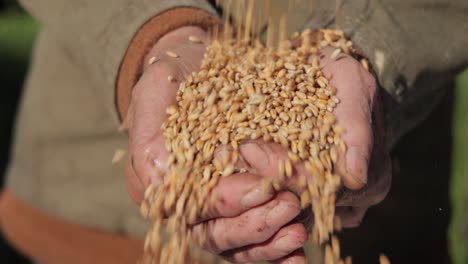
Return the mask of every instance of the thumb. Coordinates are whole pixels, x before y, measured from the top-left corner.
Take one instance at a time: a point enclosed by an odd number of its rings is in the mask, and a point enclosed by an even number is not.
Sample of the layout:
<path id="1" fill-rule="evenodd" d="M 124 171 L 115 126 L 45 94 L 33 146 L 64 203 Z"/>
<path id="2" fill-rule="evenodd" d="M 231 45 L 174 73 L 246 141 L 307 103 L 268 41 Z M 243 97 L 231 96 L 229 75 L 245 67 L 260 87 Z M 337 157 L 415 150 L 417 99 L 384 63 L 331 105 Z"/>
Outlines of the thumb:
<path id="1" fill-rule="evenodd" d="M 371 121 L 371 111 L 370 106 L 366 102 L 359 98 L 344 98 L 335 110 L 335 115 L 337 119 L 337 124 L 345 129 L 341 137 L 348 149 L 340 149 L 339 154 L 338 162 L 336 166 L 337 173 L 341 175 L 344 186 L 350 189 L 354 190 L 362 188 L 367 184 L 368 176 L 368 170 L 369 162 L 373 146 L 373 133 Z"/>
<path id="2" fill-rule="evenodd" d="M 368 177 L 369 151 L 363 148 L 355 146 L 351 146 L 346 153 L 345 164 L 346 162 L 346 171 L 341 175 L 344 175 L 343 180 L 345 186 L 350 189 L 359 189 L 365 186 Z"/>
<path id="3" fill-rule="evenodd" d="M 348 91 L 338 91 L 343 93 L 343 98 L 335 110 L 335 115 L 337 119 L 337 124 L 344 129 L 341 137 L 347 147 L 347 150 L 341 149 L 336 167 L 337 172 L 341 175 L 345 187 L 355 190 L 363 187 L 367 184 L 368 176 L 368 168 L 371 154 L 373 147 L 373 131 L 371 121 L 371 100 L 364 100 L 365 96 L 360 93 L 361 98 L 352 98 L 356 95 L 345 95 Z M 358 89 L 349 89 L 354 92 Z"/>
<path id="4" fill-rule="evenodd" d="M 371 121 L 371 116 L 373 103 L 376 90 L 376 82 L 372 74 L 363 69 L 358 61 L 349 56 L 343 58 L 335 61 L 330 61 L 329 56 L 325 56 L 323 60 L 324 67 L 323 72 L 332 76 L 331 85 L 337 88 L 337 92 L 336 96 L 341 101 L 334 110 L 338 125 L 345 129 L 342 138 L 347 147 L 347 151 L 342 150 L 339 154 L 338 164 L 336 164 L 336 170 L 341 175 L 345 187 L 355 190 L 363 187 L 367 184 L 368 174 L 368 167 L 373 145 L 373 133 Z"/>
<path id="5" fill-rule="evenodd" d="M 310 174 L 309 173 L 302 162 L 294 163 L 290 163 L 290 173 L 287 173 L 286 165 L 285 161 L 289 160 L 288 153 L 288 149 L 282 145 L 274 142 L 267 142 L 260 140 L 254 140 L 242 144 L 239 148 L 241 156 L 248 165 L 249 171 L 264 178 L 271 180 L 279 180 L 280 188 L 290 190 L 299 195 L 302 193 L 302 185 L 297 182 L 300 177 L 301 176 Z M 279 170 L 280 162 L 284 169 L 283 175 L 280 175 Z"/>

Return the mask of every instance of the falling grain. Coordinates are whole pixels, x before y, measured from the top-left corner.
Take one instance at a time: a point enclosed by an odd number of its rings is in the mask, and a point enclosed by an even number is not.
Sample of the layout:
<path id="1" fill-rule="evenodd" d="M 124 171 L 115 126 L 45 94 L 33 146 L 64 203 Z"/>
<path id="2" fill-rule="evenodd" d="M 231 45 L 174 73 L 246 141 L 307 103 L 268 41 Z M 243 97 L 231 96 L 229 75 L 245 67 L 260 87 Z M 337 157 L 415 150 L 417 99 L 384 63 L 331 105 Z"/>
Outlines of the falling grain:
<path id="1" fill-rule="evenodd" d="M 335 50 L 334 50 L 330 56 L 332 60 L 336 60 L 341 52 L 341 49 L 337 49 Z"/>
<path id="2" fill-rule="evenodd" d="M 154 64 L 157 60 L 157 58 L 153 56 L 153 57 L 150 58 L 148 62 L 149 66 L 150 65 Z"/>
<path id="3" fill-rule="evenodd" d="M 126 151 L 122 149 L 117 149 L 119 150 L 116 150 L 113 156 L 112 160 L 112 164 L 115 164 L 119 162 L 125 157 Z"/>
<path id="4" fill-rule="evenodd" d="M 361 64 L 365 70 L 369 71 L 369 65 L 367 60 L 365 59 L 361 59 L 360 64 L 361 62 Z"/>

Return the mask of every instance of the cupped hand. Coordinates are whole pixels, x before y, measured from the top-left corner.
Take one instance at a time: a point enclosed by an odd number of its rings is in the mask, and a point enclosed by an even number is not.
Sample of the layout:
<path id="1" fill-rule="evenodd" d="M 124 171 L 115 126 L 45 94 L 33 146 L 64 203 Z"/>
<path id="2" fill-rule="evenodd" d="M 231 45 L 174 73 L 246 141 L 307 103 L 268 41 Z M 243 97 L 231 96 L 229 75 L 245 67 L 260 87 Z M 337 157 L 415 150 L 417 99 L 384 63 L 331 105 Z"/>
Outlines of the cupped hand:
<path id="1" fill-rule="evenodd" d="M 246 174 L 236 174 L 222 179 L 213 192 L 219 202 L 211 204 L 207 215 L 202 216 L 194 226 L 195 235 L 207 237 L 207 241 L 202 245 L 206 250 L 220 255 L 234 262 L 247 262 L 278 259 L 278 264 L 288 260 L 295 261 L 301 252 L 288 255 L 303 246 L 308 234 L 302 224 L 290 223 L 300 212 L 300 204 L 295 195 L 287 191 L 278 193 L 261 191 L 262 177 L 248 173 Z M 129 152 L 126 169 L 126 178 L 128 191 L 133 200 L 140 204 L 143 198 L 144 191 L 149 184 L 158 185 L 162 183 L 168 154 L 165 148 L 161 126 L 167 117 L 165 109 L 176 103 L 176 94 L 180 83 L 190 73 L 199 69 L 204 52 L 209 40 L 208 34 L 200 28 L 191 26 L 177 29 L 162 37 L 148 55 L 143 75 L 133 89 L 131 103 L 128 114 Z M 200 39 L 201 43 L 189 41 L 189 36 L 195 36 Z M 166 54 L 167 50 L 176 53 L 177 57 Z M 151 60 L 153 64 L 147 64 Z"/>
<path id="2" fill-rule="evenodd" d="M 162 174 L 157 172 L 166 170 L 165 165 L 168 153 L 164 146 L 164 138 L 161 126 L 167 117 L 166 108 L 176 104 L 176 96 L 180 82 L 190 73 L 199 69 L 204 52 L 209 42 L 208 34 L 199 27 L 182 27 L 163 36 L 151 50 L 145 61 L 144 72 L 132 91 L 132 97 L 127 116 L 129 143 L 129 156 L 127 160 L 126 173 L 127 189 L 132 199 L 139 203 L 142 201 L 145 189 L 151 183 L 157 185 L 163 182 Z M 191 42 L 188 36 L 196 36 L 202 41 L 199 43 Z M 170 51 L 179 57 L 172 57 L 166 53 Z"/>
<path id="3" fill-rule="evenodd" d="M 332 76 L 331 82 L 337 89 L 337 96 L 341 101 L 334 111 L 338 125 L 344 128 L 345 132 L 342 137 L 347 147 L 346 153 L 339 153 L 339 160 L 336 170 L 342 176 L 343 188 L 339 191 L 338 196 L 336 212 L 342 219 L 345 227 L 353 227 L 360 224 L 367 210 L 370 206 L 380 203 L 386 196 L 391 186 L 391 161 L 389 151 L 385 143 L 384 110 L 381 98 L 378 93 L 377 84 L 374 76 L 362 66 L 360 62 L 348 55 L 342 54 L 331 60 L 332 49 L 325 49 L 320 60 L 323 72 Z"/>
<path id="4" fill-rule="evenodd" d="M 335 168 L 337 172 L 342 178 L 343 185 L 337 195 L 336 213 L 341 219 L 344 227 L 353 227 L 360 224 L 368 208 L 382 201 L 385 197 L 389 190 L 391 181 L 391 166 L 389 152 L 385 144 L 382 102 L 378 98 L 376 82 L 374 76 L 362 67 L 359 61 L 350 56 L 343 53 L 334 59 L 331 58 L 332 48 L 325 48 L 317 58 L 324 74 L 331 77 L 331 84 L 338 90 L 336 95 L 340 101 L 334 111 L 338 125 L 344 129 L 342 136 L 348 151 L 339 153 L 339 158 Z M 287 159 L 287 149 L 276 143 L 268 143 L 261 141 L 252 141 L 240 146 L 241 155 L 249 166 L 249 172 L 266 177 L 274 178 L 278 173 L 278 161 Z M 290 181 L 284 184 L 284 188 L 294 191 L 299 195 L 296 180 L 298 175 L 308 175 L 302 163 L 297 163 L 294 167 L 294 174 Z"/>

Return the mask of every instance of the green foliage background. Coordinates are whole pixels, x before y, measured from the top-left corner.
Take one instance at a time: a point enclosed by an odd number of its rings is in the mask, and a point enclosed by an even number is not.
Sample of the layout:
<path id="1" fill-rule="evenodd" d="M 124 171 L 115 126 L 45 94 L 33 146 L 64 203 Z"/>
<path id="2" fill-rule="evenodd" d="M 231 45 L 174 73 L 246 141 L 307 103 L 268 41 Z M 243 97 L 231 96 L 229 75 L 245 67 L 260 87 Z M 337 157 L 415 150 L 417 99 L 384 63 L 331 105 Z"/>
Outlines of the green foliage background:
<path id="1" fill-rule="evenodd" d="M 454 109 L 454 121 L 453 154 L 451 191 L 450 189 L 453 212 L 452 222 L 449 229 L 449 236 L 451 244 L 451 252 L 454 264 L 464 264 L 468 263 L 468 71 L 466 71 L 457 78 L 455 97 L 456 103 Z"/>

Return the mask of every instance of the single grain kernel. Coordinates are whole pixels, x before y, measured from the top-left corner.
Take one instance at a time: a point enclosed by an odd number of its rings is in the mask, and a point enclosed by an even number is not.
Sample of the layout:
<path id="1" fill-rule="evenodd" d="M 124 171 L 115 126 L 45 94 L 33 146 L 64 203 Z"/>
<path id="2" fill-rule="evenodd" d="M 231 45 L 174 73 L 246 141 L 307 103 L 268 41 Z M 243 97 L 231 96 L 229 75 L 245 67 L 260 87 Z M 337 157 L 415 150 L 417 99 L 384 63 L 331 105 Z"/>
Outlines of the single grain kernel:
<path id="1" fill-rule="evenodd" d="M 156 62 L 157 60 L 157 58 L 153 56 L 153 57 L 150 58 L 148 62 L 149 66 L 150 65 Z"/>
<path id="2" fill-rule="evenodd" d="M 122 149 L 117 149 L 119 150 L 116 150 L 112 159 L 112 164 L 115 164 L 119 162 L 125 157 L 126 151 Z"/>
<path id="3" fill-rule="evenodd" d="M 330 56 L 330 57 L 332 60 L 336 60 L 341 52 L 341 49 L 337 48 L 339 49 L 334 50 Z"/>
<path id="4" fill-rule="evenodd" d="M 201 39 L 196 36 L 189 36 L 189 41 L 190 41 L 194 43 L 202 43 Z"/>
<path id="5" fill-rule="evenodd" d="M 166 55 L 173 58 L 177 58 L 180 56 L 178 54 L 172 51 L 166 51 Z"/>

